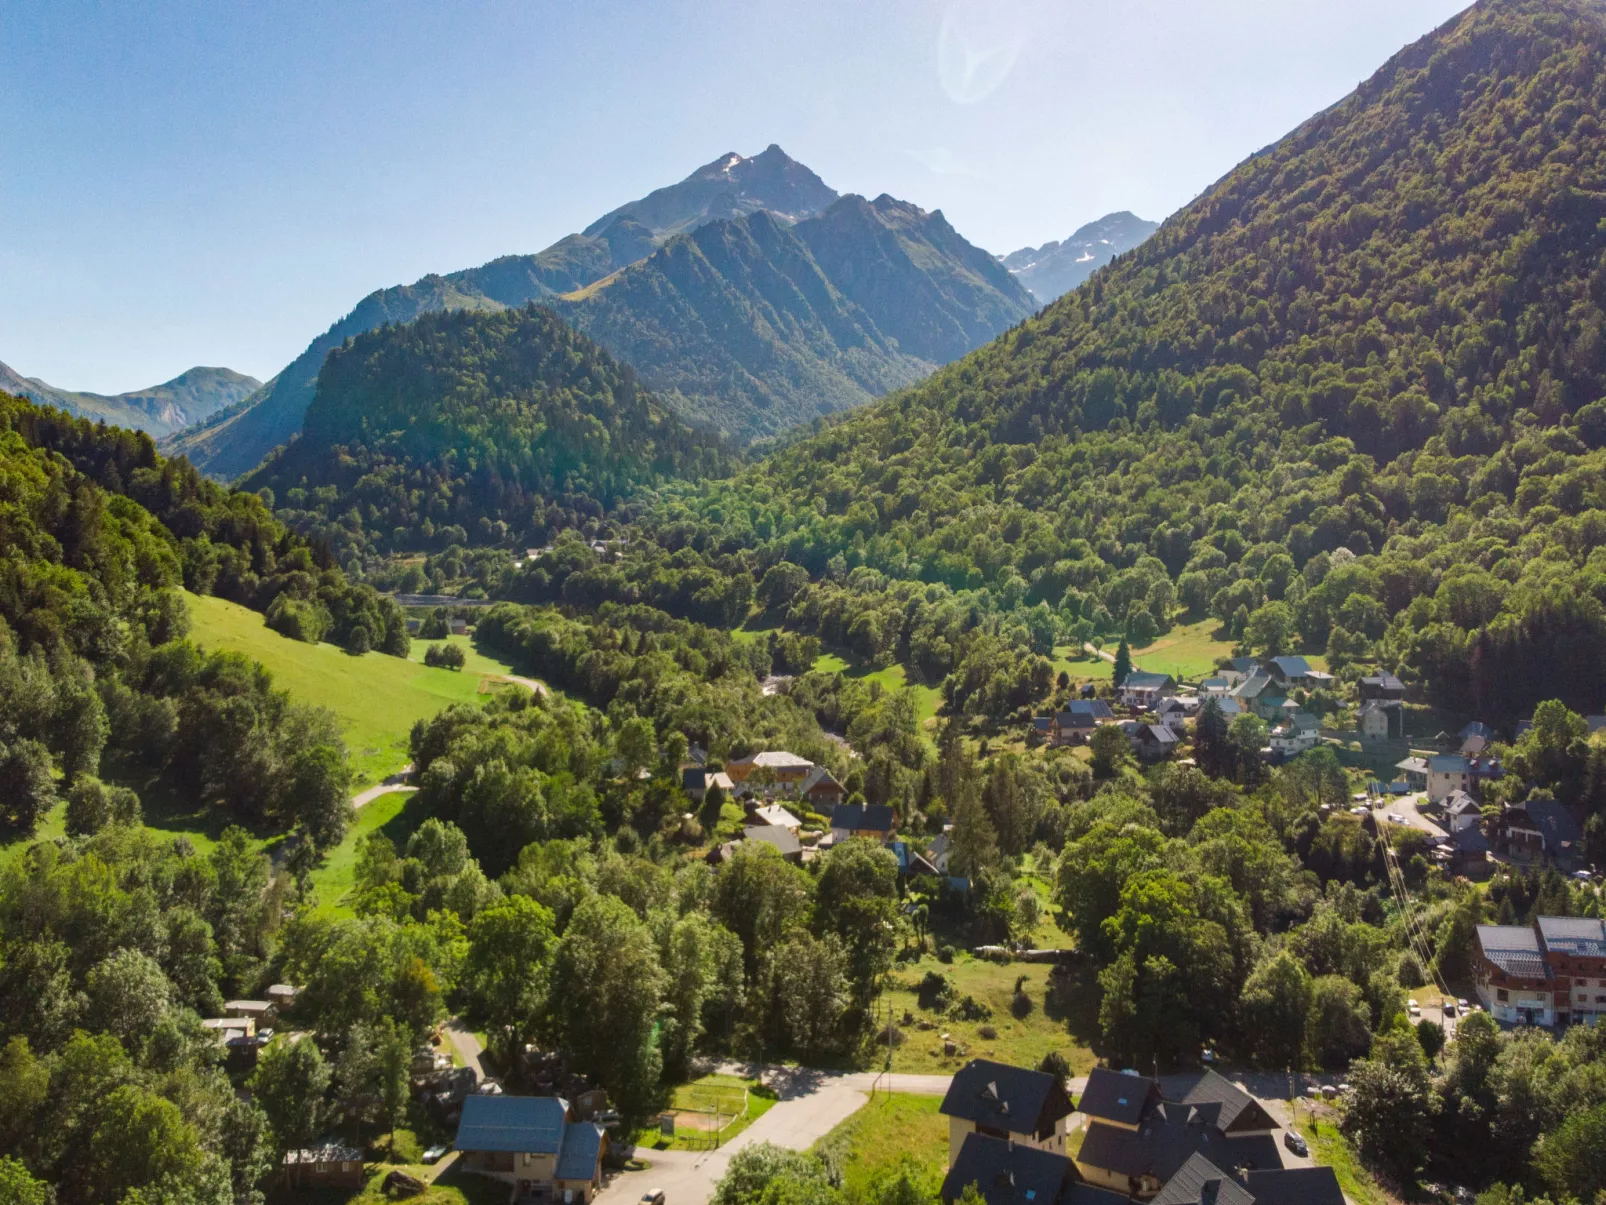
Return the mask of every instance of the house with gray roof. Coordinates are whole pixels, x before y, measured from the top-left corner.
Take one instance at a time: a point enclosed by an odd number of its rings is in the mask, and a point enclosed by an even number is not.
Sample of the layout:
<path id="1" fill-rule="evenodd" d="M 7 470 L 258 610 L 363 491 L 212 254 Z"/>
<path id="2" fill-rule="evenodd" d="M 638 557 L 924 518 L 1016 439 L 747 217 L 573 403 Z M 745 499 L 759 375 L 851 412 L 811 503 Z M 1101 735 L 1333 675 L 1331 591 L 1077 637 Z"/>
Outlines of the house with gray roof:
<path id="1" fill-rule="evenodd" d="M 1064 1155 L 1068 1120 L 1073 1112 L 1072 1101 L 1059 1077 L 1047 1073 L 985 1059 L 972 1059 L 954 1075 L 939 1111 L 949 1118 L 950 1163 L 956 1161 L 968 1134 L 973 1132 Z"/>
<path id="2" fill-rule="evenodd" d="M 1476 991 L 1484 1006 L 1495 1020 L 1509 1024 L 1551 1025 L 1555 1023 L 1554 994 L 1555 984 L 1536 930 L 1527 926 L 1479 925 L 1476 932 L 1479 956 L 1475 974 Z"/>

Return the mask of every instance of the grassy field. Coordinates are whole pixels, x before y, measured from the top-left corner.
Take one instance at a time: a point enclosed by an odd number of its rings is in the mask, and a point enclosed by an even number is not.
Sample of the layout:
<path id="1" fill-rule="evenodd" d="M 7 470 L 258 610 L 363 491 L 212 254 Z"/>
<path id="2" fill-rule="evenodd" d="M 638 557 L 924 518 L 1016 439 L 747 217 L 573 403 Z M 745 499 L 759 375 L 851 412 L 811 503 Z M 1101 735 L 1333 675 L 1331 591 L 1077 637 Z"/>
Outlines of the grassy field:
<path id="1" fill-rule="evenodd" d="M 475 650 L 465 637 L 452 638 L 470 657 L 462 672 L 424 666 L 421 659 L 430 642 L 414 642 L 412 658 L 406 660 L 375 653 L 356 658 L 329 644 L 310 645 L 283 637 L 264 626 L 261 614 L 222 599 L 185 594 L 192 620 L 192 638 L 203 647 L 241 651 L 261 662 L 273 675 L 275 685 L 288 691 L 295 699 L 330 707 L 341 721 L 359 787 L 373 783 L 401 768 L 408 760 L 407 741 L 413 722 L 432 716 L 452 703 L 481 701 L 483 679 L 513 673 L 512 667 Z"/>
<path id="2" fill-rule="evenodd" d="M 1086 1042 L 1097 1027 L 1097 983 L 1062 976 L 1062 990 L 1050 992 L 1050 964 L 997 963 L 957 951 L 947 965 L 932 954 L 896 964 L 887 991 L 894 1021 L 904 1040 L 893 1048 L 894 1073 L 952 1073 L 971 1058 L 985 1057 L 1021 1066 L 1035 1066 L 1051 1049 L 1064 1055 L 1074 1075 L 1084 1074 L 1096 1061 Z M 1058 928 L 1049 912 L 1047 883 L 1035 878 L 1027 878 L 1043 902 L 1042 919 L 1032 937 L 1038 948 L 1065 948 L 1074 942 Z M 926 974 L 935 970 L 949 981 L 949 1006 L 944 1014 L 920 1006 L 918 987 Z M 992 1015 L 963 1020 L 957 1004 L 968 996 Z M 955 1054 L 945 1054 L 944 1034 L 957 1045 Z M 1014 999 L 1017 979 L 1028 1008 Z M 905 1014 L 913 1016 L 914 1024 L 904 1024 Z"/>
<path id="3" fill-rule="evenodd" d="M 946 1169 L 948 1152 L 948 1121 L 940 1112 L 941 1096 L 895 1093 L 877 1095 L 820 1140 L 816 1149 L 833 1153 L 841 1166 L 844 1187 L 850 1199 L 860 1199 L 877 1178 L 907 1158 L 939 1182 Z"/>
<path id="4" fill-rule="evenodd" d="M 1177 626 L 1146 647 L 1132 650 L 1134 665 L 1145 671 L 1170 674 L 1181 680 L 1195 680 L 1209 675 L 1214 668 L 1216 658 L 1233 656 L 1233 643 L 1229 640 L 1217 640 L 1213 634 L 1222 626 L 1216 619 L 1207 619 L 1193 624 Z"/>
<path id="5" fill-rule="evenodd" d="M 722 1144 L 735 1137 L 770 1109 L 777 1102 L 773 1090 L 737 1076 L 712 1074 L 675 1087 L 666 1111 L 676 1112 L 676 1134 L 664 1136 L 658 1128 L 643 1129 L 638 1136 L 638 1146 L 659 1150 L 706 1150 L 714 1141 L 714 1124 L 718 1124 L 718 1142 Z"/>
<path id="6" fill-rule="evenodd" d="M 1073 682 L 1109 682 L 1113 675 L 1113 663 L 1083 652 L 1078 655 L 1078 650 L 1072 645 L 1060 645 L 1054 649 L 1053 667 L 1056 677 L 1061 672 L 1066 673 Z"/>

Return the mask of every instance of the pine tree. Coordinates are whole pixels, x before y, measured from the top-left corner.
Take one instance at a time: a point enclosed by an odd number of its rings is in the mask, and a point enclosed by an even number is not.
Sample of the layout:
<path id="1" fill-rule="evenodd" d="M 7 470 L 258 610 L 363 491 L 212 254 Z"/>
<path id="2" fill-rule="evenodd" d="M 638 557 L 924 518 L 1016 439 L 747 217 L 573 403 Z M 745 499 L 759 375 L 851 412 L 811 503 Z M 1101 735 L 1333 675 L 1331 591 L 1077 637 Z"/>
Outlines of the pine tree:
<path id="1" fill-rule="evenodd" d="M 1115 656 L 1113 674 L 1114 685 L 1118 688 L 1122 686 L 1133 671 L 1132 661 L 1127 639 L 1124 635 L 1120 642 Z"/>
<path id="2" fill-rule="evenodd" d="M 1194 735 L 1194 753 L 1199 769 L 1213 777 L 1230 777 L 1233 771 L 1235 759 L 1229 736 L 1229 725 L 1218 701 L 1213 697 L 1206 700 L 1196 721 Z"/>

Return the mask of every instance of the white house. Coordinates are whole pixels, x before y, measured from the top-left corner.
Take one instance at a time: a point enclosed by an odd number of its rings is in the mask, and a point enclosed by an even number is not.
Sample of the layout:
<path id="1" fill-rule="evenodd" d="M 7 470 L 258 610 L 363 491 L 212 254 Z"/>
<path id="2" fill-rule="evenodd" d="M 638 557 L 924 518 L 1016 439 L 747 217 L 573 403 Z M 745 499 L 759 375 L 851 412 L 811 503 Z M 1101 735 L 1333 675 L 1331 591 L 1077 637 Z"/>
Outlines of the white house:
<path id="1" fill-rule="evenodd" d="M 1164 697 L 1174 692 L 1176 685 L 1175 681 L 1170 675 L 1133 670 L 1119 689 L 1119 696 L 1122 702 L 1128 705 L 1148 708 L 1154 706 Z"/>
<path id="2" fill-rule="evenodd" d="M 1464 791 L 1458 790 L 1451 793 L 1444 802 L 1444 808 L 1448 830 L 1453 833 L 1475 826 L 1481 821 L 1481 807 L 1472 796 Z"/>

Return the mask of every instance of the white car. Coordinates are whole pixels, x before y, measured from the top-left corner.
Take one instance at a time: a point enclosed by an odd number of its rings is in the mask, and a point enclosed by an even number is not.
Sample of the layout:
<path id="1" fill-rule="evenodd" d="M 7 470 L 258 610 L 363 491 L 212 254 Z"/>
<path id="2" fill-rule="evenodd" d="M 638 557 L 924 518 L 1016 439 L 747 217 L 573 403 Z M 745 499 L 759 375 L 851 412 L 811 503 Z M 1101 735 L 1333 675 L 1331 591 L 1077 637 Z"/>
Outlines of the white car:
<path id="1" fill-rule="evenodd" d="M 1406 823 L 1405 817 L 1401 814 L 1396 812 L 1390 812 L 1387 816 L 1388 821 L 1398 825 L 1402 825 Z"/>
<path id="2" fill-rule="evenodd" d="M 1413 1017 L 1418 1017 L 1422 1013 L 1418 1002 L 1414 999 L 1408 1000 L 1408 1012 Z"/>

